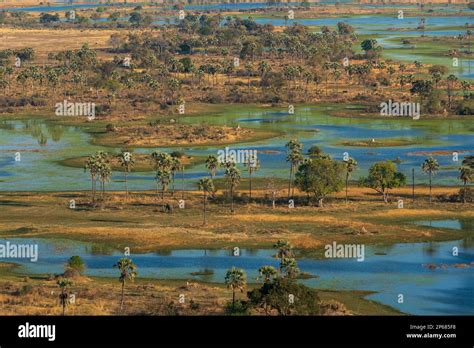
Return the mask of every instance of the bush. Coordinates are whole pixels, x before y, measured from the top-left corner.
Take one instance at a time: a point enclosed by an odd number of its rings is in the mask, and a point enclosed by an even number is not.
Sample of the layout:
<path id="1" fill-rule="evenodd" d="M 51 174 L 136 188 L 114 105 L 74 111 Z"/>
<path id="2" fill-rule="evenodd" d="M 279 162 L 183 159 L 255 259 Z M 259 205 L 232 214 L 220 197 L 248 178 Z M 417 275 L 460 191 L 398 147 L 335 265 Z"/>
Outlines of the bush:
<path id="1" fill-rule="evenodd" d="M 206 96 L 205 101 L 211 104 L 219 104 L 223 102 L 224 100 L 222 94 L 215 92 L 211 92 Z"/>
<path id="2" fill-rule="evenodd" d="M 462 104 L 457 108 L 457 113 L 460 115 L 466 115 L 464 116 L 470 115 L 474 115 L 474 109 Z"/>
<path id="3" fill-rule="evenodd" d="M 99 116 L 101 115 L 105 115 L 109 113 L 111 109 L 109 105 L 96 105 L 95 110 L 95 114 Z"/>
<path id="4" fill-rule="evenodd" d="M 436 197 L 439 202 L 451 202 L 455 203 L 462 202 L 464 201 L 464 197 L 466 202 L 473 202 L 474 200 L 474 191 L 471 187 L 467 187 L 465 188 L 461 188 L 457 193 L 449 195 L 437 195 Z"/>
<path id="5" fill-rule="evenodd" d="M 181 151 L 174 151 L 170 153 L 171 157 L 177 158 L 181 158 L 185 156 L 185 153 Z"/>
<path id="6" fill-rule="evenodd" d="M 34 289 L 32 285 L 26 284 L 28 285 L 25 285 L 16 291 L 15 294 L 17 296 L 22 296 L 33 293 Z"/>
<path id="7" fill-rule="evenodd" d="M 114 132 L 116 131 L 116 127 L 112 124 L 107 124 L 106 129 L 107 132 Z"/>
<path id="8" fill-rule="evenodd" d="M 247 293 L 250 303 L 258 307 L 262 307 L 267 311 L 272 309 L 277 311 L 278 315 L 316 315 L 320 314 L 320 300 L 317 294 L 316 290 L 310 288 L 302 284 L 296 283 L 293 279 L 287 278 L 277 278 L 271 283 L 266 283 L 259 289 L 255 289 Z M 294 296 L 294 302 L 290 303 L 289 298 L 290 294 Z"/>
<path id="9" fill-rule="evenodd" d="M 84 270 L 85 268 L 85 264 L 84 262 L 80 256 L 72 256 L 68 261 L 66 265 L 66 269 L 69 269 L 77 271 L 80 275 Z"/>
<path id="10" fill-rule="evenodd" d="M 190 310 L 194 311 L 198 311 L 200 308 L 200 307 L 199 303 L 197 303 L 192 300 L 190 300 L 189 306 Z"/>
<path id="11" fill-rule="evenodd" d="M 243 315 L 247 315 L 248 313 L 248 306 L 247 302 L 239 300 L 236 300 L 233 306 L 232 301 L 230 301 L 226 304 L 225 309 L 225 313 L 228 315 L 236 316 Z"/>
<path id="12" fill-rule="evenodd" d="M 469 187 L 465 187 L 467 188 L 461 188 L 459 191 L 458 196 L 460 201 L 471 202 L 473 202 L 474 200 L 474 190 L 473 190 Z"/>

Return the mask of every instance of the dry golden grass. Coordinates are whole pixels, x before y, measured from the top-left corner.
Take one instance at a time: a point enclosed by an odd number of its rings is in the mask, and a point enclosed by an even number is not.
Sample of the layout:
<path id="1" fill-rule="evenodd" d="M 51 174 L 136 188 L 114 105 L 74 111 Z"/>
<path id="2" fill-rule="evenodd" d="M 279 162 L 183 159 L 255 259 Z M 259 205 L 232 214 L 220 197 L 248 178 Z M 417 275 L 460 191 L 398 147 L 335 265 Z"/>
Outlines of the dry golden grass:
<path id="1" fill-rule="evenodd" d="M 191 315 L 202 315 L 223 314 L 224 305 L 229 299 L 229 291 L 220 286 L 205 285 L 193 282 L 163 282 L 140 280 L 134 283 L 128 283 L 125 288 L 125 303 L 124 310 L 120 311 L 120 283 L 114 279 L 88 279 L 88 281 L 79 281 L 73 280 L 73 284 L 70 288 L 70 294 L 75 294 L 75 303 L 67 305 L 66 315 L 170 315 L 169 310 L 175 311 L 180 314 Z M 62 315 L 62 310 L 59 300 L 59 290 L 55 280 L 35 279 L 30 279 L 23 281 L 16 279 L 0 282 L 0 315 Z M 178 300 L 180 294 L 185 294 L 185 304 L 180 304 Z M 189 307 L 191 301 L 199 304 L 199 308 L 194 310 Z M 173 302 L 170 309 L 166 308 Z M 238 298 L 244 295 L 238 294 Z"/>
<path id="2" fill-rule="evenodd" d="M 66 315 L 219 315 L 225 314 L 225 306 L 231 300 L 232 292 L 221 284 L 206 284 L 192 281 L 178 280 L 158 280 L 137 278 L 134 283 L 127 283 L 125 290 L 125 303 L 123 311 L 120 310 L 120 294 L 121 286 L 117 279 L 107 278 L 89 278 L 82 277 L 73 280 L 73 284 L 69 289 L 69 294 L 75 294 L 75 303 L 69 304 L 66 309 Z M 62 310 L 59 299 L 59 289 L 54 278 L 34 277 L 30 278 L 3 271 L 0 280 L 0 315 L 62 315 Z M 322 313 L 326 315 L 399 315 L 399 312 L 389 307 L 363 298 L 371 292 L 357 291 L 341 291 L 319 290 L 318 294 L 322 302 L 322 308 L 331 303 L 338 309 Z M 264 315 L 263 311 L 258 308 L 250 309 L 249 315 Z M 236 292 L 236 299 L 246 300 L 246 292 Z M 250 290 L 259 285 L 250 283 L 245 290 Z M 184 295 L 185 303 L 179 303 L 179 295 Z M 270 314 L 275 315 L 276 311 Z"/>
<path id="3" fill-rule="evenodd" d="M 30 47 L 34 49 L 39 59 L 38 63 L 42 63 L 46 60 L 48 53 L 81 48 L 84 44 L 88 44 L 91 49 L 102 49 L 110 47 L 107 42 L 112 34 L 117 31 L 111 30 L 83 30 L 69 29 L 65 30 L 43 29 L 28 29 L 6 28 L 0 28 L 0 50 L 7 49 L 18 49 Z"/>
<path id="4" fill-rule="evenodd" d="M 15 7 L 36 6 L 45 3 L 41 0 L 0 0 L 0 8 Z"/>
<path id="5" fill-rule="evenodd" d="M 129 245 L 137 252 L 182 248 L 229 248 L 238 245 L 244 247 L 270 247 L 277 239 L 287 239 L 300 249 L 319 250 L 321 245 L 332 242 L 357 241 L 363 243 L 390 243 L 429 240 L 448 240 L 459 236 L 460 231 L 424 227 L 412 224 L 413 220 L 440 219 L 471 219 L 474 215 L 471 204 L 433 202 L 430 206 L 426 197 L 427 187 L 417 187 L 418 196 L 414 207 L 407 195 L 410 190 L 402 189 L 393 191 L 391 204 L 384 204 L 380 197 L 367 190 L 350 187 L 350 201 L 346 204 L 341 193 L 329 198 L 322 208 L 305 205 L 296 200 L 296 208 L 290 210 L 284 201 L 279 203 L 276 209 L 272 209 L 267 199 L 263 200 L 263 191 L 253 191 L 257 202 L 247 203 L 238 197 L 234 214 L 230 213 L 229 202 L 210 203 L 208 207 L 208 223 L 203 226 L 202 196 L 197 192 L 186 192 L 186 209 L 179 209 L 177 204 L 182 195 L 178 193 L 172 198 L 169 194 L 164 200 L 175 207 L 173 215 L 161 212 L 161 198 L 154 192 L 135 192 L 126 200 L 123 192 L 107 193 L 105 203 L 94 208 L 89 204 L 91 195 L 87 192 L 53 193 L 3 193 L 0 197 L 3 212 L 0 224 L 0 237 L 55 237 L 102 243 L 119 249 Z M 436 188 L 437 193 L 453 193 L 456 188 Z M 396 203 L 399 198 L 405 199 L 405 208 L 399 210 Z M 69 199 L 76 200 L 76 209 L 68 209 Z M 287 197 L 282 191 L 279 197 Z"/>

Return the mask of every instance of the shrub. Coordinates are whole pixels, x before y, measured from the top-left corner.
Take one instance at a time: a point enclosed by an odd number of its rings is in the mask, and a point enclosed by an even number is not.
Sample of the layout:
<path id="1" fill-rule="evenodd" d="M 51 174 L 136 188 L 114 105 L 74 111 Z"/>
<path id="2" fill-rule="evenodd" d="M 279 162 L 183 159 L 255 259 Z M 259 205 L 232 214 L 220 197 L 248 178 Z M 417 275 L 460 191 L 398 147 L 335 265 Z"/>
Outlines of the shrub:
<path id="1" fill-rule="evenodd" d="M 470 187 L 460 188 L 458 195 L 460 201 L 471 202 L 473 202 L 474 200 L 474 189 L 473 191 Z"/>
<path id="2" fill-rule="evenodd" d="M 255 289 L 247 293 L 250 303 L 256 306 L 263 307 L 267 311 L 271 309 L 276 310 L 279 315 L 318 315 L 320 312 L 320 300 L 316 291 L 302 284 L 298 284 L 293 279 L 287 278 L 278 278 L 270 283 L 266 283 L 259 289 Z M 290 294 L 294 296 L 294 302 L 290 303 L 289 298 Z"/>
<path id="3" fill-rule="evenodd" d="M 248 313 L 248 307 L 247 302 L 239 300 L 236 300 L 233 306 L 232 301 L 230 301 L 226 304 L 225 309 L 225 313 L 228 315 L 236 316 L 249 314 Z"/>
<path id="4" fill-rule="evenodd" d="M 114 132 L 116 131 L 116 127 L 112 124 L 107 124 L 106 129 L 107 132 Z"/>
<path id="5" fill-rule="evenodd" d="M 23 286 L 15 292 L 15 295 L 18 296 L 22 296 L 33 293 L 34 289 L 32 285 L 28 284 Z"/>
<path id="6" fill-rule="evenodd" d="M 72 256 L 68 261 L 66 265 L 66 269 L 71 269 L 76 271 L 80 274 L 84 271 L 85 267 L 85 263 L 84 262 L 80 256 Z"/>
<path id="7" fill-rule="evenodd" d="M 177 158 L 181 158 L 185 156 L 185 153 L 181 151 L 174 151 L 170 153 L 171 157 Z"/>

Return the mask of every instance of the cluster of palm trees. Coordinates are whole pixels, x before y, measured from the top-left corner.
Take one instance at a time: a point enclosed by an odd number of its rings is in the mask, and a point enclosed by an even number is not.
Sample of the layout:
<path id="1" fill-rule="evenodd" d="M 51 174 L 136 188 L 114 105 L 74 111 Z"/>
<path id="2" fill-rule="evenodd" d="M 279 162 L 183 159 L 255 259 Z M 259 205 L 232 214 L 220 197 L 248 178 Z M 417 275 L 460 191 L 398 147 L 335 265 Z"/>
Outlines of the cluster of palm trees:
<path id="1" fill-rule="evenodd" d="M 85 171 L 89 171 L 91 179 L 92 203 L 95 203 L 96 199 L 97 185 L 97 181 L 99 182 L 100 186 L 101 199 L 104 200 L 105 188 L 105 184 L 110 181 L 112 173 L 112 169 L 110 164 L 109 157 L 107 153 L 102 151 L 98 151 L 97 153 L 89 157 L 88 158 L 85 163 L 84 168 Z"/>
<path id="2" fill-rule="evenodd" d="M 162 152 L 154 152 L 150 155 L 150 159 L 156 172 L 157 195 L 159 192 L 159 187 L 161 184 L 161 191 L 162 205 L 164 208 L 164 195 L 171 183 L 174 195 L 175 175 L 180 170 L 184 170 L 184 167 L 178 157 Z M 91 178 L 92 190 L 92 200 L 95 201 L 96 193 L 96 184 L 99 180 L 101 187 L 101 198 L 104 199 L 105 183 L 110 181 L 112 170 L 110 162 L 111 155 L 103 151 L 99 151 L 86 159 L 84 167 L 84 170 L 89 172 Z M 115 156 L 125 175 L 125 186 L 126 198 L 129 194 L 128 185 L 128 175 L 133 169 L 135 165 L 135 156 L 132 151 L 122 150 L 121 153 Z"/>
<path id="3" fill-rule="evenodd" d="M 184 171 L 184 167 L 181 162 L 179 158 L 163 152 L 154 152 L 150 155 L 153 162 L 153 166 L 156 172 L 156 176 L 155 177 L 157 185 L 157 193 L 158 191 L 158 185 L 161 185 L 161 195 L 162 205 L 163 211 L 165 208 L 164 195 L 168 188 L 171 183 L 172 187 L 172 192 L 174 195 L 175 187 L 175 179 L 176 173 L 180 170 Z"/>
<path id="4" fill-rule="evenodd" d="M 296 279 L 301 272 L 297 265 L 292 245 L 287 240 L 278 240 L 273 246 L 277 251 L 275 257 L 279 259 L 279 267 L 278 271 L 275 267 L 267 265 L 260 267 L 258 270 L 259 276 L 256 278 L 264 283 L 269 283 L 278 277 L 290 278 L 291 279 Z M 225 283 L 228 288 L 232 290 L 232 308 L 235 309 L 235 298 L 236 290 L 240 290 L 242 293 L 246 286 L 247 276 L 244 270 L 233 267 L 227 271 L 225 277 Z"/>
<path id="5" fill-rule="evenodd" d="M 463 183 L 463 188 L 461 194 L 464 203 L 466 203 L 466 199 L 468 194 L 466 188 L 467 183 L 474 181 L 474 156 L 466 156 L 463 160 L 461 165 L 459 169 L 459 178 Z M 424 173 L 428 174 L 429 178 L 429 202 L 432 203 L 432 178 L 439 170 L 440 166 L 437 160 L 430 155 L 422 164 L 421 168 Z"/>
<path id="6" fill-rule="evenodd" d="M 221 163 L 216 155 L 209 155 L 205 162 L 205 165 L 209 173 L 210 177 L 201 179 L 198 184 L 198 188 L 203 191 L 204 201 L 204 207 L 206 203 L 209 194 L 214 195 L 215 191 L 215 187 L 213 181 L 217 173 L 218 168 L 220 167 L 224 168 L 224 175 L 226 184 L 229 189 L 229 193 L 231 201 L 231 213 L 234 213 L 234 200 L 235 192 L 240 183 L 241 177 L 241 172 L 233 159 L 226 159 Z M 247 169 L 249 181 L 249 199 L 252 200 L 252 176 L 260 167 L 260 161 L 256 155 L 257 154 L 252 154 L 245 157 L 244 165 Z M 206 210 L 204 209 L 204 225 L 206 222 Z"/>
<path id="7" fill-rule="evenodd" d="M 203 198 L 203 224 L 207 225 L 207 212 L 209 198 L 215 198 L 216 189 L 214 180 L 220 167 L 224 169 L 224 177 L 230 200 L 230 212 L 235 213 L 234 200 L 241 178 L 241 171 L 233 160 L 220 161 L 216 155 L 209 155 L 205 161 L 205 166 L 210 176 L 199 179 L 197 186 L 198 190 L 202 192 Z M 165 207 L 165 194 L 172 185 L 172 196 L 175 191 L 175 178 L 178 171 L 182 171 L 184 177 L 184 166 L 177 155 L 172 155 L 162 152 L 153 152 L 150 156 L 156 175 L 157 195 L 161 196 L 163 211 Z M 323 159 L 332 161 L 331 157 L 323 152 L 318 146 L 312 146 L 307 152 L 308 157 L 303 156 L 303 145 L 296 139 L 292 139 L 284 146 L 287 150 L 286 161 L 290 164 L 288 186 L 288 198 L 294 197 L 295 174 L 298 174 L 304 164 L 310 163 L 314 160 Z M 97 182 L 99 182 L 102 202 L 104 200 L 105 186 L 111 178 L 112 172 L 109 154 L 101 151 L 87 158 L 84 168 L 89 171 L 92 187 L 92 202 L 96 201 Z M 459 178 L 463 183 L 463 190 L 462 195 L 465 203 L 468 195 L 467 186 L 474 179 L 474 162 L 471 156 L 466 156 L 460 168 Z M 133 169 L 135 162 L 135 155 L 129 151 L 123 150 L 116 157 L 125 175 L 125 186 L 126 198 L 129 194 L 127 181 L 128 175 Z M 432 178 L 439 171 L 440 165 L 436 159 L 430 156 L 421 164 L 421 170 L 429 176 L 429 201 L 432 202 Z M 346 155 L 342 162 L 345 179 L 345 199 L 347 204 L 349 196 L 348 192 L 349 180 L 358 166 L 357 160 Z M 252 200 L 252 176 L 260 168 L 260 162 L 258 158 L 249 155 L 244 165 L 248 173 L 249 185 L 249 199 Z M 277 190 L 274 186 L 271 191 L 273 207 Z M 384 202 L 386 196 L 384 191 Z M 385 180 L 383 177 L 379 181 Z M 404 181 L 399 184 L 404 185 Z"/>

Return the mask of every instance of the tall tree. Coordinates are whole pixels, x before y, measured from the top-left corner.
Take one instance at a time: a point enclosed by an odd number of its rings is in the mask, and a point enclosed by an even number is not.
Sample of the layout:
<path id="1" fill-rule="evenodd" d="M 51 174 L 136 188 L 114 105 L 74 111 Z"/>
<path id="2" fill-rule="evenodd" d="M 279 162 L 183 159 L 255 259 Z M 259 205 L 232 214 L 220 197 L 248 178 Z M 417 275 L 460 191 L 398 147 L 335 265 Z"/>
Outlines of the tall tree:
<path id="1" fill-rule="evenodd" d="M 228 270 L 225 276 L 225 283 L 227 287 L 228 288 L 232 289 L 232 307 L 234 310 L 235 306 L 235 294 L 236 290 L 240 290 L 242 293 L 246 285 L 246 273 L 241 269 L 237 269 L 233 266 L 232 269 Z"/>
<path id="2" fill-rule="evenodd" d="M 107 152 L 102 154 L 104 155 L 99 158 L 98 172 L 99 176 L 99 180 L 101 184 L 101 195 L 102 201 L 104 201 L 105 191 L 105 184 L 110 181 L 110 179 L 112 174 L 112 170 L 109 161 Z"/>
<path id="3" fill-rule="evenodd" d="M 198 183 L 198 187 L 203 193 L 203 213 L 204 219 L 203 223 L 205 226 L 207 222 L 206 217 L 206 210 L 207 202 L 209 195 L 213 195 L 215 191 L 215 188 L 212 179 L 208 178 L 201 178 Z"/>
<path id="4" fill-rule="evenodd" d="M 348 201 L 348 181 L 353 171 L 357 168 L 358 164 L 356 160 L 351 157 L 350 157 L 342 163 L 344 163 L 345 171 L 346 171 L 345 180 L 345 188 L 346 200 L 346 204 Z"/>
<path id="5" fill-rule="evenodd" d="M 133 282 L 137 275 L 136 271 L 137 267 L 130 258 L 120 258 L 113 268 L 118 268 L 120 275 L 119 280 L 121 284 L 121 295 L 120 310 L 123 310 L 124 300 L 124 292 L 126 281 L 129 280 Z"/>
<path id="6" fill-rule="evenodd" d="M 266 193 L 271 197 L 272 207 L 274 210 L 275 208 L 275 203 L 276 197 L 278 190 L 276 186 L 275 180 L 271 178 L 267 178 L 269 179 L 265 179 L 266 185 Z"/>
<path id="7" fill-rule="evenodd" d="M 252 174 L 256 172 L 259 169 L 260 165 L 260 160 L 256 157 L 258 156 L 251 155 L 247 156 L 247 160 L 245 164 L 247 168 L 249 179 L 249 198 L 251 201 L 252 197 Z"/>
<path id="8" fill-rule="evenodd" d="M 133 153 L 127 150 L 122 150 L 120 154 L 119 153 L 118 158 L 120 165 L 123 169 L 125 177 L 125 186 L 126 196 L 128 199 L 128 175 L 132 170 L 134 166 L 134 158 Z"/>
<path id="9" fill-rule="evenodd" d="M 68 303 L 69 294 L 68 291 L 68 287 L 72 285 L 72 281 L 71 281 L 67 278 L 61 278 L 57 280 L 57 285 L 60 287 L 61 291 L 59 295 L 60 303 L 62 307 L 62 314 L 64 317 L 65 313 L 65 310 Z"/>
<path id="10" fill-rule="evenodd" d="M 466 203 L 467 189 L 467 183 L 469 183 L 473 181 L 474 177 L 474 169 L 471 167 L 464 165 L 462 166 L 461 166 L 459 170 L 460 170 L 459 178 L 463 183 L 463 202 Z"/>
<path id="11" fill-rule="evenodd" d="M 436 174 L 439 169 L 439 165 L 438 161 L 434 158 L 430 156 L 426 159 L 425 160 L 422 165 L 421 168 L 423 172 L 428 174 L 429 176 L 429 201 L 431 204 L 432 200 L 432 176 Z"/>
<path id="12" fill-rule="evenodd" d="M 458 79 L 456 76 L 451 74 L 446 79 L 446 85 L 448 100 L 448 108 L 451 108 L 452 102 L 453 89 L 454 89 L 456 82 L 457 84 Z"/>
<path id="13" fill-rule="evenodd" d="M 96 185 L 98 173 L 99 171 L 97 157 L 94 155 L 90 156 L 89 156 L 85 163 L 84 167 L 84 171 L 90 170 L 89 171 L 91 179 L 91 183 L 92 203 L 96 202 L 95 201 L 96 193 Z"/>
<path id="14" fill-rule="evenodd" d="M 158 169 L 156 173 L 156 180 L 161 186 L 161 193 L 162 209 L 164 212 L 165 208 L 164 199 L 164 195 L 168 188 L 171 178 L 171 173 L 169 169 Z"/>
<path id="15" fill-rule="evenodd" d="M 169 154 L 162 152 L 153 152 L 151 155 L 153 166 L 156 171 L 156 177 L 155 175 L 156 182 L 157 196 L 159 193 L 159 189 L 160 183 L 162 188 L 161 192 L 162 204 L 164 209 L 164 192 L 167 188 L 169 184 L 171 178 L 172 158 Z"/>
<path id="16" fill-rule="evenodd" d="M 287 150 L 287 154 L 286 161 L 290 163 L 290 172 L 288 188 L 288 198 L 290 197 L 292 190 L 292 186 L 294 174 L 299 164 L 303 161 L 303 157 L 302 152 L 303 146 L 297 139 L 291 139 L 285 146 Z"/>
<path id="17" fill-rule="evenodd" d="M 175 176 L 182 166 L 181 162 L 179 158 L 174 156 L 171 156 L 170 169 L 172 185 L 172 195 L 174 195 L 175 189 Z"/>
<path id="18" fill-rule="evenodd" d="M 280 273 L 282 272 L 283 268 L 283 260 L 287 258 L 293 258 L 294 254 L 293 251 L 293 247 L 288 241 L 284 240 L 279 240 L 274 244 L 273 248 L 277 249 L 277 254 L 275 255 L 280 261 Z"/>
<path id="19" fill-rule="evenodd" d="M 219 166 L 219 162 L 217 156 L 213 155 L 209 155 L 205 162 L 206 167 L 208 170 L 212 179 L 216 176 L 217 170 Z"/>
<path id="20" fill-rule="evenodd" d="M 227 162 L 224 176 L 225 174 L 226 181 L 230 191 L 231 201 L 231 211 L 233 214 L 234 210 L 234 200 L 235 190 L 239 184 L 240 182 L 241 177 L 239 169 L 236 167 L 234 162 Z"/>

